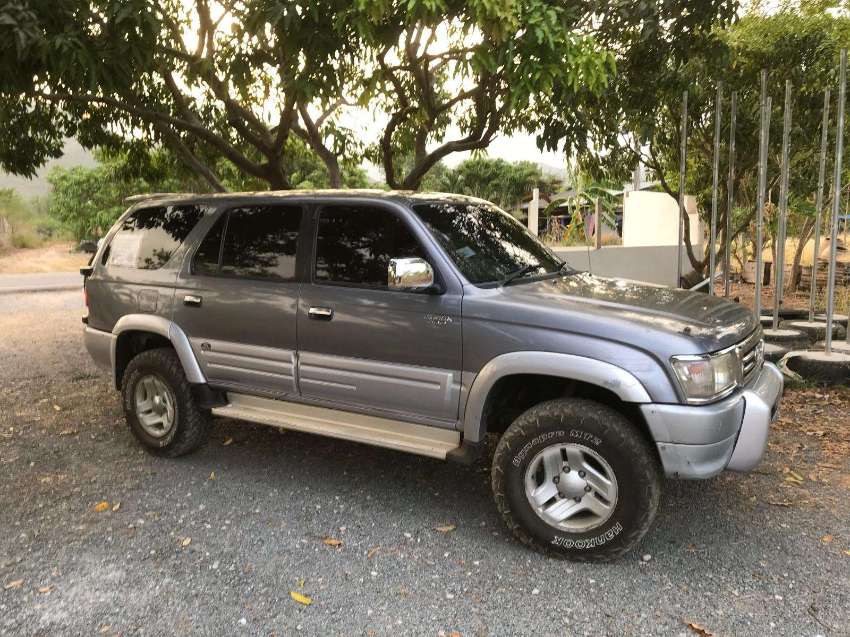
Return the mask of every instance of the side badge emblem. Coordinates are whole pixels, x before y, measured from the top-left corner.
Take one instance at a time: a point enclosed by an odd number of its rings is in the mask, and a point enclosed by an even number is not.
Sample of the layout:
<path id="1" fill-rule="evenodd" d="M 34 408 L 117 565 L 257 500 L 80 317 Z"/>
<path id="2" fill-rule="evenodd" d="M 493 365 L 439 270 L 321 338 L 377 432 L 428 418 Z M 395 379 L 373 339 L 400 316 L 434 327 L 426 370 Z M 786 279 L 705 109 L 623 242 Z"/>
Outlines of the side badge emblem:
<path id="1" fill-rule="evenodd" d="M 426 314 L 425 319 L 434 327 L 442 327 L 451 324 L 453 321 L 451 317 L 447 315 L 439 314 Z"/>

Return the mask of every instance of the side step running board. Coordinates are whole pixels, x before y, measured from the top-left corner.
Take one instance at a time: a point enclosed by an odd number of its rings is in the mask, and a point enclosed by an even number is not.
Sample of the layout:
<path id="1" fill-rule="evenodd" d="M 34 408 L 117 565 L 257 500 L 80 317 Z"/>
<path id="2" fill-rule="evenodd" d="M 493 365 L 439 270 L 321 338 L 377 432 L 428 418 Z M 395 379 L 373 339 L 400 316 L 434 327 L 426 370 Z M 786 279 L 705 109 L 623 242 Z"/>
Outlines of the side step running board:
<path id="1" fill-rule="evenodd" d="M 233 393 L 228 393 L 229 405 L 213 408 L 212 413 L 217 416 L 253 422 L 290 430 L 311 433 L 373 445 L 446 460 L 447 454 L 460 446 L 460 433 L 456 431 L 342 411 Z"/>

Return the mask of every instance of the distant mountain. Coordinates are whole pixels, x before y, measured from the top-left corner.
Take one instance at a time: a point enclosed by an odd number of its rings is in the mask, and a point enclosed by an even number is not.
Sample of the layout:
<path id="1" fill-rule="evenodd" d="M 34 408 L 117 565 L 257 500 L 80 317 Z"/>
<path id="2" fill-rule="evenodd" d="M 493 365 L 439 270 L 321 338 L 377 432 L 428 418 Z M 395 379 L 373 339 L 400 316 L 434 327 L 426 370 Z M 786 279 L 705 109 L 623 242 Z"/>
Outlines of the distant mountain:
<path id="1" fill-rule="evenodd" d="M 70 168 L 76 166 L 92 167 L 98 165 L 92 153 L 85 149 L 75 140 L 69 139 L 65 145 L 63 155 L 59 158 L 49 161 L 37 171 L 37 175 L 31 179 L 5 173 L 0 170 L 0 189 L 13 188 L 21 197 L 28 198 L 44 196 L 51 190 L 46 177 L 52 167 L 59 166 Z"/>

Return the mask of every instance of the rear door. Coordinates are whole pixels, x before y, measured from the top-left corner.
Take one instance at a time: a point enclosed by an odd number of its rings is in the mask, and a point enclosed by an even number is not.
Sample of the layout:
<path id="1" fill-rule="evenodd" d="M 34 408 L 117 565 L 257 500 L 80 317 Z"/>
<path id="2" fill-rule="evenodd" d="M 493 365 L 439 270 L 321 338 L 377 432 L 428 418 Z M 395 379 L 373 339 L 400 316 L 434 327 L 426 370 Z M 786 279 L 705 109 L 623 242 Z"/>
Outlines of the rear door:
<path id="1" fill-rule="evenodd" d="M 453 427 L 458 418 L 461 360 L 460 286 L 454 274 L 447 272 L 424 231 L 404 211 L 390 205 L 357 203 L 320 206 L 315 213 L 316 236 L 308 283 L 303 285 L 298 312 L 300 387 L 303 399 L 438 426 Z M 387 283 L 390 258 L 423 257 L 434 269 L 443 293 L 389 290 Z"/>
<path id="2" fill-rule="evenodd" d="M 92 328 L 110 331 L 122 316 L 139 313 L 170 317 L 175 280 L 186 249 L 185 241 L 195 227 L 213 209 L 202 205 L 187 204 L 183 205 L 161 205 L 140 207 L 124 217 L 107 239 L 107 245 L 98 255 L 91 274 L 86 281 L 87 294 L 91 300 L 88 323 Z"/>
<path id="3" fill-rule="evenodd" d="M 262 395 L 290 397 L 298 394 L 294 376 L 296 344 L 296 314 L 299 286 L 296 277 L 296 261 L 303 218 L 303 207 L 298 204 L 259 203 L 230 208 L 222 212 L 190 258 L 186 260 L 178 278 L 174 304 L 174 321 L 185 331 L 209 383 L 214 386 Z"/>

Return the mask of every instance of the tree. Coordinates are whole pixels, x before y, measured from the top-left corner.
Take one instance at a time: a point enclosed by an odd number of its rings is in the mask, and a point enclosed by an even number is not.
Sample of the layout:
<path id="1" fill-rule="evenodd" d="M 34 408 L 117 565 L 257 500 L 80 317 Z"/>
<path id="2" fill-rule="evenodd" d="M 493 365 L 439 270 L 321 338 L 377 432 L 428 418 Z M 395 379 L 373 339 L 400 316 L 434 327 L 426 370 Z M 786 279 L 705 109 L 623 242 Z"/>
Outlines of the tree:
<path id="1" fill-rule="evenodd" d="M 553 180 L 545 178 L 539 166 L 533 162 L 523 161 L 511 163 L 502 159 L 485 157 L 473 157 L 462 162 L 454 168 L 441 170 L 440 174 L 428 180 L 428 187 L 433 190 L 470 195 L 490 201 L 506 209 L 512 208 L 530 195 L 533 188 L 547 185 Z"/>
<path id="2" fill-rule="evenodd" d="M 203 192 L 208 188 L 203 178 L 194 173 L 166 148 L 149 151 L 138 144 L 119 151 L 98 150 L 95 154 L 100 164 L 93 168 L 53 168 L 47 177 L 53 189 L 48 204 L 49 214 L 70 230 L 77 240 L 102 236 L 127 207 L 125 200 L 128 196 L 148 192 Z M 330 177 L 324 163 L 299 139 L 291 139 L 289 152 L 291 158 L 290 177 L 294 186 L 301 188 L 327 188 L 330 184 Z M 251 191 L 262 187 L 262 183 L 234 169 L 233 165 L 223 159 L 211 164 L 228 190 Z M 365 172 L 358 167 L 342 166 L 341 178 L 346 187 L 364 187 L 368 184 Z"/>
<path id="3" fill-rule="evenodd" d="M 824 87 L 836 85 L 835 69 L 840 48 L 850 46 L 850 18 L 824 10 L 829 3 L 806 2 L 769 15 L 761 13 L 758 5 L 736 23 L 704 34 L 694 45 L 688 58 L 673 56 L 658 70 L 647 64 L 649 74 L 643 82 L 635 75 L 629 78 L 630 66 L 622 64 L 615 85 L 603 98 L 581 109 L 576 122 L 553 122 L 546 135 L 561 134 L 575 150 L 581 164 L 594 175 L 626 179 L 640 158 L 670 195 L 678 198 L 679 131 L 682 91 L 687 88 L 689 125 L 686 192 L 696 194 L 703 219 L 708 221 L 710 210 L 716 81 L 724 82 L 725 99 L 721 149 L 721 180 L 718 228 L 721 248 L 718 261 L 723 259 L 726 189 L 725 171 L 728 135 L 728 101 L 731 90 L 738 91 L 736 140 L 735 213 L 733 220 L 733 238 L 748 230 L 755 214 L 759 128 L 759 75 L 762 68 L 770 70 L 768 92 L 773 96 L 768 174 L 772 200 L 777 201 L 781 148 L 784 81 L 790 78 L 794 87 L 794 126 L 791 139 L 790 208 L 804 215 L 813 213 L 816 184 Z M 704 254 L 695 255 L 687 227 L 684 237 L 691 266 L 702 275 L 708 263 L 708 245 Z M 806 235 L 811 224 L 800 225 Z"/>
<path id="4" fill-rule="evenodd" d="M 264 0 L 70 0 L 66 2 L 7 0 L 0 8 L 0 120 L 5 134 L 0 139 L 0 166 L 13 173 L 30 174 L 47 159 L 59 154 L 64 137 L 75 136 L 87 147 L 122 149 L 129 143 L 165 146 L 215 191 L 227 188 L 217 159 L 224 158 L 240 174 L 274 189 L 293 186 L 292 138 L 308 144 L 326 166 L 332 186 L 342 185 L 342 165 L 366 156 L 382 163 L 388 184 L 395 188 L 417 188 L 429 170 L 452 152 L 484 149 L 497 134 L 538 128 L 555 96 L 565 100 L 596 96 L 608 85 L 614 71 L 614 50 L 643 41 L 618 39 L 618 31 L 652 39 L 660 33 L 673 34 L 671 47 L 685 49 L 691 36 L 680 29 L 705 28 L 716 21 L 722 0 L 701 1 L 696 11 L 687 0 L 657 0 L 632 8 L 631 3 L 586 1 L 567 4 L 553 0 L 327 0 L 323 3 Z M 366 109 L 381 125 L 376 141 L 346 125 L 351 109 Z M 409 170 L 399 171 L 402 157 L 415 158 Z"/>

